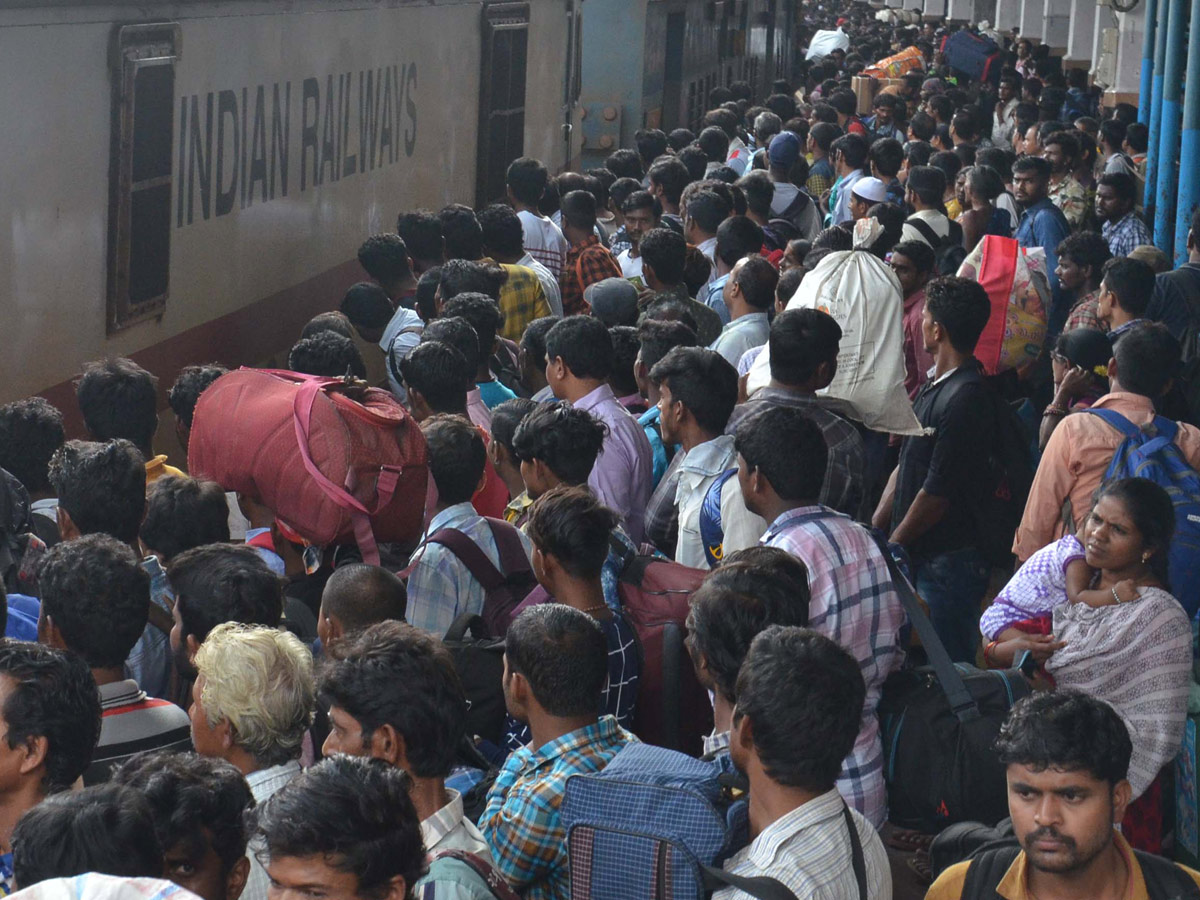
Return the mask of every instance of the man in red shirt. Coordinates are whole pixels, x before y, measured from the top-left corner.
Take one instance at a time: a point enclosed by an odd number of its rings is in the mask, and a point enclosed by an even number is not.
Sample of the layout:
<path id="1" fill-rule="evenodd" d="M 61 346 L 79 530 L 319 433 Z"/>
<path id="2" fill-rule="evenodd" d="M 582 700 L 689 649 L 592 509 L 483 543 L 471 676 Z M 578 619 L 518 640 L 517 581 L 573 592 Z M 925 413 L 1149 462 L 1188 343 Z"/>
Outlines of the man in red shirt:
<path id="1" fill-rule="evenodd" d="M 601 244 L 595 232 L 596 220 L 596 204 L 594 196 L 585 190 L 568 192 L 561 200 L 562 226 L 564 235 L 570 244 L 560 282 L 564 316 L 589 312 L 589 307 L 584 298 L 584 290 L 590 285 L 609 277 L 622 278 L 621 268 L 607 248 Z"/>

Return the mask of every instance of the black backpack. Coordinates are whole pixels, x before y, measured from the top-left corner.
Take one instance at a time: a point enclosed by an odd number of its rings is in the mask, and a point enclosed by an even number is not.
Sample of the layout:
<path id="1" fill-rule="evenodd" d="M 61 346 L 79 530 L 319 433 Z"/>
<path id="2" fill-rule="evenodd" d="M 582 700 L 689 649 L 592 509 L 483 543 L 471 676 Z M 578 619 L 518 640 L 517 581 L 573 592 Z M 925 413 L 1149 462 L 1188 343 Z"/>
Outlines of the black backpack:
<path id="1" fill-rule="evenodd" d="M 963 237 L 961 225 L 949 219 L 949 230 L 945 238 L 940 238 L 931 226 L 922 220 L 914 216 L 908 218 L 905 223 L 918 230 L 935 252 L 935 268 L 939 276 L 955 276 L 968 255 L 962 243 Z"/>
<path id="2" fill-rule="evenodd" d="M 469 736 L 478 735 L 497 745 L 502 745 L 505 731 L 506 711 L 502 682 L 504 662 L 504 639 L 490 635 L 482 617 L 468 612 L 459 616 L 444 637 L 444 644 L 451 656 L 468 702 L 467 729 Z M 480 768 L 488 769 L 486 759 Z"/>
<path id="3" fill-rule="evenodd" d="M 981 849 L 972 859 L 967 871 L 961 895 L 962 900 L 1003 900 L 995 889 L 1022 850 L 1015 842 L 1000 846 L 992 844 Z M 1141 851 L 1133 850 L 1141 869 L 1150 900 L 1200 900 L 1200 888 L 1186 872 L 1173 862 Z"/>

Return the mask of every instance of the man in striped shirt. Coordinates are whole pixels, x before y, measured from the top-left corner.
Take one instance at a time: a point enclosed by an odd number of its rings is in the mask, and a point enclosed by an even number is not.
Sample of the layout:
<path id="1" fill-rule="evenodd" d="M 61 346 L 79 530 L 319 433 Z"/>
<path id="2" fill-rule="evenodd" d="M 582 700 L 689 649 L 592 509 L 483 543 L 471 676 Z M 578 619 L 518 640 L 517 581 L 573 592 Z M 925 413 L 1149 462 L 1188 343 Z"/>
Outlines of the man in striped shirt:
<path id="1" fill-rule="evenodd" d="M 837 642 L 858 661 L 867 689 L 857 738 L 843 765 L 836 785 L 848 803 L 878 828 L 886 821 L 886 792 L 883 777 L 883 752 L 876 712 L 884 680 L 904 660 L 898 632 L 906 619 L 882 553 L 868 530 L 849 517 L 817 504 L 827 462 L 827 449 L 820 429 L 801 409 L 776 407 L 747 420 L 737 429 L 738 475 L 746 507 L 771 523 L 760 542 L 765 546 L 782 548 L 800 559 L 808 568 L 810 589 L 809 626 Z"/>
<path id="2" fill-rule="evenodd" d="M 555 277 L 559 277 L 564 267 L 568 246 L 562 231 L 548 217 L 541 215 L 537 205 L 545 192 L 549 177 L 545 164 L 533 158 L 523 157 L 513 161 L 509 166 L 506 175 L 508 199 L 520 218 L 524 234 L 524 248 L 527 253 L 547 268 Z"/>
<path id="3" fill-rule="evenodd" d="M 99 742 L 84 778 L 86 785 L 106 781 L 112 768 L 135 753 L 151 750 L 179 751 L 191 748 L 188 714 L 170 702 L 147 697 L 135 680 L 125 678 L 124 663 L 146 625 L 150 598 L 149 576 L 128 546 L 107 535 L 93 534 L 60 544 L 48 552 L 39 576 L 42 599 L 39 621 L 39 642 L 78 654 L 87 662 L 100 693 L 104 719 Z"/>

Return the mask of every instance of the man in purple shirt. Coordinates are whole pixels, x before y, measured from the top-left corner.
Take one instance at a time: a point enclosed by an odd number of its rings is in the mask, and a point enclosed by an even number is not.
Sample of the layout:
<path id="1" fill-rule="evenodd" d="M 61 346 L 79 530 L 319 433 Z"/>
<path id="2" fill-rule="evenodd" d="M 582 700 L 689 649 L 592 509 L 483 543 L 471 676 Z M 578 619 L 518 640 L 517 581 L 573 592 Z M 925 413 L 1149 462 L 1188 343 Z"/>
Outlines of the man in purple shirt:
<path id="1" fill-rule="evenodd" d="M 557 323 L 546 335 L 546 375 L 548 383 L 556 398 L 567 401 L 601 421 L 609 430 L 587 483 L 600 500 L 621 515 L 626 531 L 636 544 L 642 540 L 644 515 L 650 494 L 652 474 L 652 454 L 648 440 L 638 421 L 621 406 L 606 381 L 612 370 L 614 353 L 610 334 L 601 321 L 587 316 L 574 316 Z"/>

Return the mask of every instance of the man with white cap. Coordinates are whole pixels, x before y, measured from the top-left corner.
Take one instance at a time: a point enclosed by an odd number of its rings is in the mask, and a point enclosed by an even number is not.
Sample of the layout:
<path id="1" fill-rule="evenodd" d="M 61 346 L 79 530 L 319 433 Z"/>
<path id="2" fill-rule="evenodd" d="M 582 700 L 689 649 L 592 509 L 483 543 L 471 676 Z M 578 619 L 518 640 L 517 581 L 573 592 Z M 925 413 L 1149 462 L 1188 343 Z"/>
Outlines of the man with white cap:
<path id="1" fill-rule="evenodd" d="M 877 203 L 887 202 L 888 196 L 887 184 L 877 177 L 863 177 L 852 185 L 849 207 L 853 221 L 857 221 L 866 217 L 871 206 Z"/>

